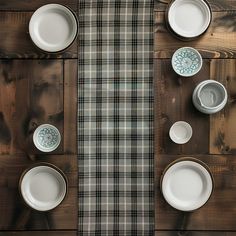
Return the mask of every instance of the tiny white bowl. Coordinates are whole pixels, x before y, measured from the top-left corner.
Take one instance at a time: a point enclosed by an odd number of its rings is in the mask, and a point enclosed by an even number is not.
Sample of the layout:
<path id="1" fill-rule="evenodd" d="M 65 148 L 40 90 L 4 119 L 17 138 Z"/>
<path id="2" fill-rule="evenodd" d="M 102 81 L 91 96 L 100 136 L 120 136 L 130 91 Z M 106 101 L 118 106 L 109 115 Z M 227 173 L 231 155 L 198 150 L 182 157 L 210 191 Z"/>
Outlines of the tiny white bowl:
<path id="1" fill-rule="evenodd" d="M 171 127 L 169 131 L 169 135 L 172 141 L 176 143 L 177 144 L 184 144 L 188 142 L 191 139 L 193 131 L 192 132 L 192 127 L 187 122 L 183 121 L 176 121 Z"/>
<path id="2" fill-rule="evenodd" d="M 37 149 L 43 152 L 51 152 L 55 150 L 60 144 L 61 140 L 61 136 L 59 131 L 55 126 L 48 124 L 42 124 L 44 125 L 40 125 L 34 132 L 33 137 L 34 146 L 35 145 Z"/>

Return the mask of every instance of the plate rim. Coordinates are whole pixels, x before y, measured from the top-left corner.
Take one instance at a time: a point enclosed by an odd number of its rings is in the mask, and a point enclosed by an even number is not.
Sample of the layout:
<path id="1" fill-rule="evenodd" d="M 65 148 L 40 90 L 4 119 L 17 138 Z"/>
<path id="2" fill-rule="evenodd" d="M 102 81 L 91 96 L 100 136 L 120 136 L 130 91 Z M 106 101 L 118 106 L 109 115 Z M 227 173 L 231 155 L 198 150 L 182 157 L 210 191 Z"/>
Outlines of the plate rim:
<path id="1" fill-rule="evenodd" d="M 173 161 L 166 166 L 162 173 L 160 177 L 160 190 L 162 194 L 162 196 L 167 203 L 173 208 L 180 211 L 185 212 L 192 212 L 197 210 L 205 206 L 208 202 L 213 194 L 215 187 L 215 182 L 214 177 L 208 165 L 204 162 L 194 157 L 190 157 L 184 156 L 186 157 L 181 157 Z M 184 210 L 178 209 L 172 206 L 165 198 L 163 194 L 162 184 L 165 174 L 169 168 L 175 164 L 179 163 L 184 161 L 190 161 L 195 162 L 199 164 L 205 168 L 209 174 L 211 179 L 212 185 L 211 192 L 208 198 L 204 204 L 203 205 L 192 210 Z"/>
<path id="2" fill-rule="evenodd" d="M 202 1 L 208 8 L 210 13 L 210 17 L 208 25 L 204 31 L 202 33 L 195 36 L 191 36 L 191 37 L 181 35 L 174 31 L 169 22 L 169 13 L 170 9 L 174 2 L 178 1 L 180 0 L 171 0 L 168 4 L 168 5 L 165 11 L 165 20 L 167 28 L 173 36 L 174 36 L 180 40 L 185 41 L 191 41 L 196 39 L 200 37 L 204 34 L 206 33 L 206 32 L 209 28 L 212 22 L 213 15 L 211 7 L 207 0 L 199 0 Z"/>
<path id="3" fill-rule="evenodd" d="M 52 152 L 56 150 L 60 145 L 61 143 L 61 138 L 62 140 L 61 135 L 59 130 L 56 126 L 49 124 L 42 124 L 40 125 L 34 130 L 33 135 L 33 142 L 35 147 L 40 151 L 46 153 Z M 41 145 L 38 145 L 37 139 L 36 136 L 40 128 L 45 127 L 48 126 L 56 130 L 58 134 L 59 138 L 59 142 L 57 144 L 53 149 L 45 149 L 41 148 Z"/>
<path id="4" fill-rule="evenodd" d="M 21 173 L 18 183 L 18 190 L 21 197 L 21 198 L 26 206 L 32 210 L 38 211 L 41 212 L 47 212 L 52 210 L 60 206 L 67 196 L 68 192 L 69 185 L 68 184 L 68 179 L 66 175 L 60 168 L 55 165 L 51 163 L 45 162 L 38 162 L 40 163 L 36 163 L 27 168 Z M 35 208 L 29 204 L 28 203 L 25 199 L 22 193 L 21 189 L 21 185 L 24 177 L 28 172 L 34 168 L 39 167 L 41 166 L 44 166 L 49 167 L 53 169 L 59 173 L 61 175 L 65 182 L 65 193 L 63 197 L 59 203 L 55 206 L 49 209 L 44 210 Z"/>
<path id="5" fill-rule="evenodd" d="M 73 43 L 74 43 L 78 36 L 79 28 L 79 22 L 77 14 L 76 14 L 72 8 L 68 6 L 63 4 L 53 3 L 48 3 L 50 4 L 45 4 L 36 9 L 31 16 L 28 25 L 28 30 L 31 41 L 32 43 L 33 41 L 34 46 L 40 50 L 45 53 L 54 54 L 56 54 L 61 53 L 65 51 L 70 47 L 71 47 Z M 40 9 L 44 8 L 45 7 L 49 5 L 56 5 L 67 9 L 73 16 L 75 20 L 76 24 L 76 32 L 74 37 L 70 44 L 62 49 L 58 50 L 54 50 L 50 51 L 42 48 L 35 42 L 34 41 L 31 35 L 30 24 L 31 24 L 31 20 L 36 12 Z"/>

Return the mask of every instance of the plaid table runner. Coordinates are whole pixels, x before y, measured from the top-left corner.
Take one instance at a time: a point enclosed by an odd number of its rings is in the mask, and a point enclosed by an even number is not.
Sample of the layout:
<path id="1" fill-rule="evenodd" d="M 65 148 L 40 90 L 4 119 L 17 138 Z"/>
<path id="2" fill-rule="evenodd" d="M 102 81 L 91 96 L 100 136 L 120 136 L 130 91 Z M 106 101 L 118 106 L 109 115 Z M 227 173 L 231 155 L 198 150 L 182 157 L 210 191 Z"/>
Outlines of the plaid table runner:
<path id="1" fill-rule="evenodd" d="M 153 235 L 154 223 L 153 188 L 153 96 L 152 92 L 153 56 L 153 0 L 80 0 L 79 6 L 80 38 L 80 54 L 78 86 L 79 90 L 78 101 L 78 134 L 79 168 L 79 235 L 84 236 L 100 235 L 105 236 L 126 236 Z"/>

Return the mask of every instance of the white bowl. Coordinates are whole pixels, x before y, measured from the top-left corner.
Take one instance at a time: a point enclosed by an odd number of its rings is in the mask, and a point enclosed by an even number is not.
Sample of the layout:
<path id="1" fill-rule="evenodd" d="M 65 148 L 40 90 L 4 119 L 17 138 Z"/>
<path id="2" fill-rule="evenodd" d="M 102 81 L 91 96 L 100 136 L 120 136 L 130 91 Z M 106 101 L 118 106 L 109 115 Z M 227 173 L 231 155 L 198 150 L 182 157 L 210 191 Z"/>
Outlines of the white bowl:
<path id="1" fill-rule="evenodd" d="M 169 9 L 168 10 L 168 22 L 170 26 L 171 29 L 178 35 L 185 38 L 193 38 L 199 36 L 205 32 L 209 26 L 211 21 L 211 11 L 207 3 L 203 0 L 175 0 L 171 5 Z"/>
<path id="2" fill-rule="evenodd" d="M 35 167 L 31 168 L 22 174 L 19 185 L 21 194 L 26 204 L 32 208 L 39 211 L 48 211 L 53 209 L 61 203 L 65 197 L 67 190 L 67 183 L 65 178 L 61 171 L 57 168 L 52 167 L 47 165 L 40 165 Z"/>
<path id="3" fill-rule="evenodd" d="M 55 150 L 60 144 L 61 140 L 61 136 L 59 131 L 55 126 L 48 124 L 42 124 L 44 125 L 40 125 L 34 132 L 33 137 L 34 146 L 35 144 L 36 148 L 43 152 L 51 152 Z"/>
<path id="4" fill-rule="evenodd" d="M 171 127 L 169 131 L 169 135 L 172 141 L 178 144 L 184 144 L 188 142 L 191 139 L 192 135 L 192 128 L 187 122 L 183 121 L 177 121 L 179 122 L 175 122 Z"/>
<path id="5" fill-rule="evenodd" d="M 78 24 L 77 19 L 74 13 L 68 8 L 62 5 L 58 4 L 48 4 L 41 7 L 35 11 L 30 20 L 29 25 L 29 33 L 32 40 L 36 46 L 45 51 L 50 52 L 58 52 L 63 50 L 70 46 L 76 38 L 78 30 Z"/>

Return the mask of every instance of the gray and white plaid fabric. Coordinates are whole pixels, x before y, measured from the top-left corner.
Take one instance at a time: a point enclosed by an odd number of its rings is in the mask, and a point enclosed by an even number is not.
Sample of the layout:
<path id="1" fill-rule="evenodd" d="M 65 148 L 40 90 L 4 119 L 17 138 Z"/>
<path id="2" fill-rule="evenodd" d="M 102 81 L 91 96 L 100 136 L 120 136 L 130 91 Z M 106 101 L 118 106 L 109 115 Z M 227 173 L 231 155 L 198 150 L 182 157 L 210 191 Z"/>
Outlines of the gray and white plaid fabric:
<path id="1" fill-rule="evenodd" d="M 153 66 L 153 0 L 80 0 L 79 6 L 80 38 L 80 46 L 78 112 L 79 184 L 79 235 L 84 236 L 144 236 L 153 235 L 154 230 L 153 175 L 153 96 L 152 92 Z"/>

